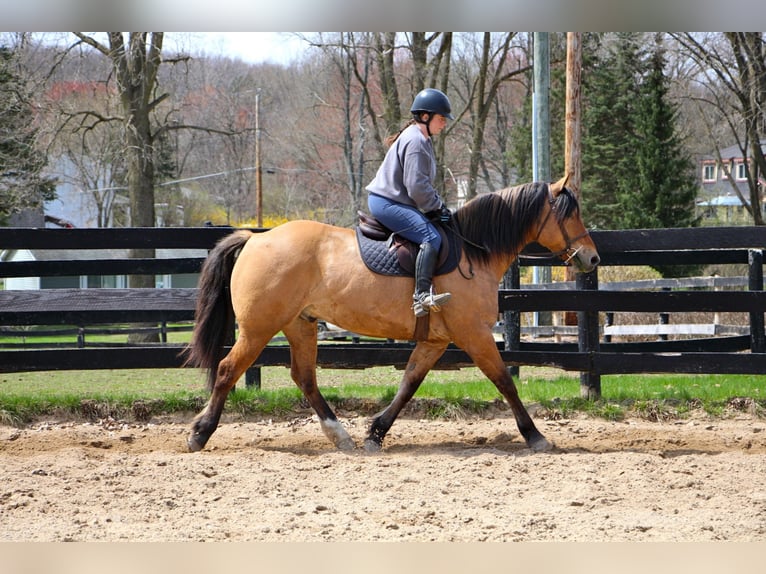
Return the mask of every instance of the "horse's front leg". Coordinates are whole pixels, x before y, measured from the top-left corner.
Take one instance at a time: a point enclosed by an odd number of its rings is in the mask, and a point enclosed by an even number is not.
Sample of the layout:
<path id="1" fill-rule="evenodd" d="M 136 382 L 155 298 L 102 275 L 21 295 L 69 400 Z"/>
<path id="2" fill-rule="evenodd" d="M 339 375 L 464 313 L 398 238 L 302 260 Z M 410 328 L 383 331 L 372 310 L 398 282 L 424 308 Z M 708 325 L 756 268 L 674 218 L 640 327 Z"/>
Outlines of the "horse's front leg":
<path id="1" fill-rule="evenodd" d="M 378 452 L 382 447 L 383 439 L 404 407 L 414 395 L 424 378 L 441 356 L 446 348 L 447 343 L 439 343 L 419 342 L 410 356 L 397 392 L 391 403 L 382 411 L 373 418 L 368 435 L 364 443 L 365 450 L 369 452 Z"/>
<path id="2" fill-rule="evenodd" d="M 476 333 L 465 344 L 460 346 L 470 355 L 474 362 L 487 377 L 492 381 L 509 404 L 514 415 L 519 430 L 526 442 L 528 447 L 535 452 L 543 452 L 552 449 L 553 445 L 539 432 L 520 399 L 514 382 L 503 361 L 498 349 L 490 328 L 486 328 L 486 332 Z"/>

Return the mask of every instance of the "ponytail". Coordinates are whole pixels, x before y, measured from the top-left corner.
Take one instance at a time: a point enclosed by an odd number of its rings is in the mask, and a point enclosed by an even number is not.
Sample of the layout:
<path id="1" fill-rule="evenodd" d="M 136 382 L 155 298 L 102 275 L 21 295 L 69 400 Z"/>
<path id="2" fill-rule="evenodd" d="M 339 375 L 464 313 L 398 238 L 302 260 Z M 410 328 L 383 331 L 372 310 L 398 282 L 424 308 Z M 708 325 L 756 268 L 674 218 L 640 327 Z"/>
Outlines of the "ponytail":
<path id="1" fill-rule="evenodd" d="M 391 146 L 398 138 L 403 131 L 408 127 L 417 123 L 414 118 L 409 120 L 409 122 L 402 127 L 397 133 L 390 135 L 384 140 L 384 142 L 387 148 Z"/>

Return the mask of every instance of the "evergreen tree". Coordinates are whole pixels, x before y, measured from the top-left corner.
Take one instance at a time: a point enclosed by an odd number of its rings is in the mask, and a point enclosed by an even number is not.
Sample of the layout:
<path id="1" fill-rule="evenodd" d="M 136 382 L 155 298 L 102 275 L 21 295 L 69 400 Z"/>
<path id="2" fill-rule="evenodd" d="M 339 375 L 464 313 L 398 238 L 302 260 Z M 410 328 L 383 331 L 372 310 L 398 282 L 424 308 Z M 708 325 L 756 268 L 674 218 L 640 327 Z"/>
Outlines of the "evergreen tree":
<path id="1" fill-rule="evenodd" d="M 639 48 L 635 38 L 628 35 L 619 35 L 611 44 L 608 37 L 601 35 L 587 35 L 584 39 L 583 60 L 583 88 L 582 187 L 583 209 L 589 224 L 608 229 L 621 229 L 620 221 L 626 201 L 635 185 L 636 179 L 636 169 L 634 159 L 634 133 L 633 122 L 636 112 L 638 85 L 636 73 L 639 56 Z"/>
<path id="2" fill-rule="evenodd" d="M 533 172 L 532 157 L 533 142 L 532 133 L 532 92 L 530 88 L 520 108 L 513 113 L 514 118 L 511 124 L 511 131 L 507 153 L 508 162 L 511 167 L 512 174 L 511 184 L 515 185 L 525 182 L 531 181 Z"/>
<path id="3" fill-rule="evenodd" d="M 681 227 L 695 225 L 694 200 L 696 193 L 693 163 L 684 150 L 677 132 L 677 108 L 669 102 L 664 52 L 658 37 L 652 49 L 646 50 L 638 33 L 616 34 L 613 42 L 607 46 L 605 37 L 597 38 L 596 56 L 583 76 L 587 79 L 585 87 L 583 154 L 583 203 L 590 222 L 609 229 Z"/>
<path id="4" fill-rule="evenodd" d="M 18 71 L 14 52 L 6 47 L 0 46 L 0 224 L 5 224 L 9 216 L 24 209 L 40 208 L 44 201 L 53 199 L 55 195 L 55 181 L 42 175 L 46 162 L 46 157 L 36 148 L 37 130 L 34 125 L 33 111 L 30 103 L 30 96 Z"/>
<path id="5" fill-rule="evenodd" d="M 635 150 L 635 163 L 637 179 L 634 190 L 625 200 L 634 204 L 636 209 L 622 210 L 621 227 L 631 228 L 689 227 L 697 225 L 698 220 L 694 213 L 694 202 L 696 195 L 694 164 L 684 151 L 676 130 L 678 111 L 668 100 L 668 80 L 664 73 L 666 61 L 663 47 L 658 40 L 649 58 L 649 70 L 640 88 L 635 123 L 635 135 L 637 142 Z"/>

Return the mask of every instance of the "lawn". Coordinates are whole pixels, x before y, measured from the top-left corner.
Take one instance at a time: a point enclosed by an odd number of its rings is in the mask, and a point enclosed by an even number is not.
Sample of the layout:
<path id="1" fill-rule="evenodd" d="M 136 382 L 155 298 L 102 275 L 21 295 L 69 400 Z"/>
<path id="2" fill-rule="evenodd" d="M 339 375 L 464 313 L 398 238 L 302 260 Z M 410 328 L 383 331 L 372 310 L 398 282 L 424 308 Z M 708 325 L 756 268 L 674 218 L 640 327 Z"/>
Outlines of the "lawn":
<path id="1" fill-rule="evenodd" d="M 99 413 L 125 417 L 136 410 L 136 403 L 149 414 L 199 410 L 207 398 L 204 373 L 195 369 L 136 369 L 132 370 L 112 370 L 6 373 L 0 374 L 0 420 L 14 424 L 28 421 L 41 416 L 95 416 Z M 594 402 L 580 399 L 579 375 L 550 368 L 522 367 L 516 382 L 520 397 L 525 404 L 536 403 L 553 416 L 569 416 L 574 412 L 584 412 L 610 419 L 623 418 L 628 410 L 651 413 L 655 416 L 683 416 L 692 409 L 702 409 L 712 415 L 721 416 L 735 403 L 760 416 L 766 409 L 766 377 L 750 375 L 611 375 L 602 377 L 602 399 Z M 432 371 L 414 397 L 431 401 L 431 410 L 435 416 L 457 410 L 475 412 L 499 404 L 500 395 L 493 385 L 475 367 L 448 371 Z M 387 404 L 395 393 L 402 372 L 392 367 L 376 367 L 363 370 L 317 369 L 321 391 L 332 404 L 343 405 L 345 401 L 364 401 L 373 411 Z M 262 372 L 262 390 L 246 389 L 243 380 L 238 383 L 236 392 L 230 396 L 228 409 L 245 414 L 262 415 L 287 414 L 302 405 L 301 394 L 289 378 L 289 370 L 282 367 L 263 367 Z M 445 408 L 433 407 L 433 400 L 440 401 Z"/>

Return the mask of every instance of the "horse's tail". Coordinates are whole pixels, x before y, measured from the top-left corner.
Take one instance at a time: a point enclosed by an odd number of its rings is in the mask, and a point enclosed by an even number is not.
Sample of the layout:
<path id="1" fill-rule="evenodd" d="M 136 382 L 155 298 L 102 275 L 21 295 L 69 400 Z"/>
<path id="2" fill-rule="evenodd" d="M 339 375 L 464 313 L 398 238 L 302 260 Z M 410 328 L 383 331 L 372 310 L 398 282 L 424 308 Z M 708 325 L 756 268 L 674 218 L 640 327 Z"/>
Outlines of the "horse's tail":
<path id="1" fill-rule="evenodd" d="M 195 313 L 195 324 L 192 335 L 191 341 L 184 351 L 185 364 L 199 367 L 208 370 L 208 386 L 211 391 L 216 379 L 218 366 L 224 355 L 224 345 L 233 343 L 234 326 L 235 320 L 229 287 L 231 274 L 239 252 L 248 240 L 252 237 L 253 233 L 246 230 L 239 230 L 220 240 L 209 254 L 201 270 L 198 286 L 198 295 Z"/>

